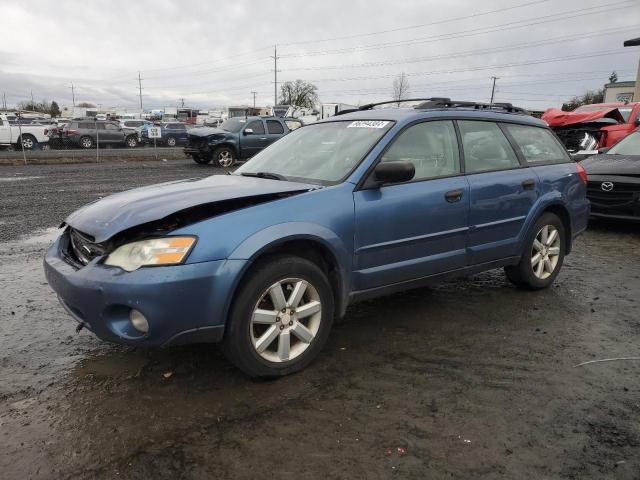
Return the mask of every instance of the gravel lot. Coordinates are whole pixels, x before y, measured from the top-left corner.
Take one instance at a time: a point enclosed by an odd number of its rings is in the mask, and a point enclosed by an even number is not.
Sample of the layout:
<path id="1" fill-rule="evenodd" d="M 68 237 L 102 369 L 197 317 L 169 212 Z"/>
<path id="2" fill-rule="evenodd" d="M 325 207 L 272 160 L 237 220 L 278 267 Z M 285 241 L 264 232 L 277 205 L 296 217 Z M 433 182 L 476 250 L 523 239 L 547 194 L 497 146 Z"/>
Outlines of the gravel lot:
<path id="1" fill-rule="evenodd" d="M 588 360 L 640 356 L 640 226 L 599 223 L 578 239 L 554 287 L 541 293 L 516 290 L 499 270 L 428 289 L 416 290 L 352 306 L 345 320 L 336 325 L 321 357 L 302 373 L 275 381 L 250 381 L 227 363 L 215 346 L 191 346 L 158 350 L 144 350 L 105 344 L 85 332 L 74 334 L 75 323 L 65 315 L 44 279 L 40 260 L 60 221 L 75 208 L 107 194 L 141 185 L 223 172 L 187 161 L 87 165 L 0 167 L 0 356 L 0 477 L 10 479 L 41 478 L 88 479 L 137 478 L 206 479 L 428 478 L 640 479 L 640 361 L 624 360 L 575 366 Z"/>

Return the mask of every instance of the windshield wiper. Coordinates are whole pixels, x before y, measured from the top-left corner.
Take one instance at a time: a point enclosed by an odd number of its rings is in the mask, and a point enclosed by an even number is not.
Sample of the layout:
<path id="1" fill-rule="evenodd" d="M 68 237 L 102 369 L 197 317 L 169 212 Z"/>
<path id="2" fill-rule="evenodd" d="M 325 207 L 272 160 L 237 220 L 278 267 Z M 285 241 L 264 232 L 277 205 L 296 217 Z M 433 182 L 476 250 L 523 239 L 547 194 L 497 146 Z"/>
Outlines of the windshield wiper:
<path id="1" fill-rule="evenodd" d="M 241 172 L 240 175 L 250 177 L 255 177 L 268 179 L 279 180 L 286 180 L 286 177 L 282 175 L 274 173 L 268 172 Z"/>

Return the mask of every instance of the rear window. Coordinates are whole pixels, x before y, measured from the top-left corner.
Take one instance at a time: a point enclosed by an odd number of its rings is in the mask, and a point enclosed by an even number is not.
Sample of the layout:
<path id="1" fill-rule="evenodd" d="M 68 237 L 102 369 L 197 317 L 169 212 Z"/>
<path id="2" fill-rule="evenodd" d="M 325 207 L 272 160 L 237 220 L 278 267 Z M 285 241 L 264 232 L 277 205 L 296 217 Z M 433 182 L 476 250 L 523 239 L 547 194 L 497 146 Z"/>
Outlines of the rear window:
<path id="1" fill-rule="evenodd" d="M 184 124 L 178 123 L 176 124 L 170 124 L 166 127 L 170 129 L 184 130 L 185 128 Z"/>
<path id="2" fill-rule="evenodd" d="M 570 161 L 570 159 L 560 143 L 548 129 L 522 125 L 504 124 L 505 128 L 513 138 L 520 149 L 527 163 L 531 164 L 540 163 L 561 163 Z"/>

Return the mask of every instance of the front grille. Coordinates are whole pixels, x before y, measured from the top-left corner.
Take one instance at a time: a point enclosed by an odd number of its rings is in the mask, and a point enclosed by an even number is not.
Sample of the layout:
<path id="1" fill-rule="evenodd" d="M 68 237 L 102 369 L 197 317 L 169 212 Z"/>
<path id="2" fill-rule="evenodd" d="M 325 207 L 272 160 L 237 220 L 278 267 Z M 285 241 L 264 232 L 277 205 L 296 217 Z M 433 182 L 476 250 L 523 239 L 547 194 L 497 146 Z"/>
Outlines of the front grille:
<path id="1" fill-rule="evenodd" d="M 615 213 L 630 215 L 640 215 L 640 183 L 635 184 L 631 183 L 610 182 L 604 181 L 589 181 L 587 187 L 587 197 L 590 201 L 592 205 L 592 209 L 595 213 L 616 211 Z M 606 190 L 601 186 L 608 183 L 614 185 L 610 190 Z"/>
<path id="2" fill-rule="evenodd" d="M 70 227 L 69 238 L 70 252 L 74 258 L 83 265 L 86 265 L 94 259 L 105 254 L 106 252 L 103 246 L 94 242 L 92 237 L 82 233 Z"/>
<path id="3" fill-rule="evenodd" d="M 206 146 L 208 142 L 206 138 L 205 138 L 189 135 L 188 137 L 188 141 L 187 146 L 193 148 L 200 148 Z"/>

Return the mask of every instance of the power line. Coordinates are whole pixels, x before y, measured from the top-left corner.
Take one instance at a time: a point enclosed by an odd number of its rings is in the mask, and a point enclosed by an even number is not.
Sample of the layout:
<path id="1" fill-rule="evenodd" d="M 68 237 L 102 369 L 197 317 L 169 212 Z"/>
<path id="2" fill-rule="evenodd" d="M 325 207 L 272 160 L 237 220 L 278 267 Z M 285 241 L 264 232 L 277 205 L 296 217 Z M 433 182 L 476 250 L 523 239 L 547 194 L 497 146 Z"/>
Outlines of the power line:
<path id="1" fill-rule="evenodd" d="M 419 44 L 479 35 L 529 26 L 596 14 L 618 9 L 622 4 L 635 4 L 635 0 L 625 0 L 604 6 L 597 6 L 577 9 L 538 17 L 531 19 L 515 21 L 494 25 L 487 27 L 482 27 L 450 33 L 401 41 L 378 43 L 330 50 L 307 52 L 298 54 L 282 55 L 282 58 L 292 58 L 349 53 L 357 51 L 363 51 L 375 49 L 386 48 Z"/>
<path id="2" fill-rule="evenodd" d="M 318 43 L 362 37 L 377 35 L 427 27 L 446 23 L 489 15 L 495 13 L 502 13 L 506 11 L 522 8 L 538 4 L 545 3 L 550 0 L 539 0 L 518 5 L 467 15 L 459 17 L 449 18 L 428 23 L 411 26 L 401 27 L 373 32 L 341 36 L 323 39 L 281 43 L 282 46 L 299 45 L 313 43 Z"/>

